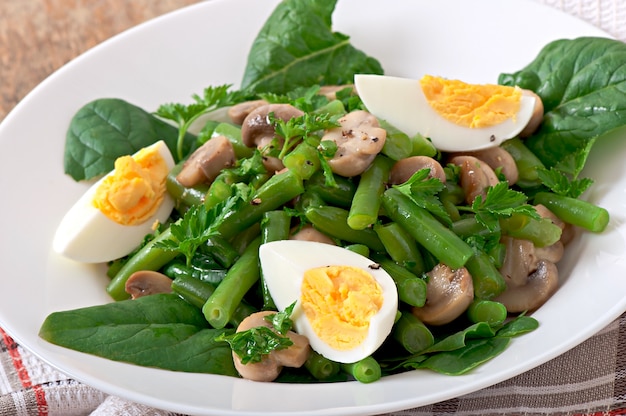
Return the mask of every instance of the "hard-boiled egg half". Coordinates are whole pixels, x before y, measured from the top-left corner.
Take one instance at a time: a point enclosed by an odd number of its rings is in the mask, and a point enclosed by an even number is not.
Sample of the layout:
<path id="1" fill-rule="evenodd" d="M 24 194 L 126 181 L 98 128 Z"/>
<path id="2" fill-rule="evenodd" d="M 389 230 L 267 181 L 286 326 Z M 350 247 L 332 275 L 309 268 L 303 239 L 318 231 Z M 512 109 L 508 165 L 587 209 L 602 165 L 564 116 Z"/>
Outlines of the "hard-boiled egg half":
<path id="1" fill-rule="evenodd" d="M 368 258 L 341 247 L 328 244 L 306 241 L 286 240 L 263 244 L 259 251 L 262 273 L 270 293 L 279 311 L 296 302 L 291 318 L 298 333 L 307 337 L 312 349 L 331 360 L 343 363 L 354 363 L 370 355 L 379 348 L 392 329 L 398 306 L 397 290 L 394 281 L 385 271 Z"/>
<path id="2" fill-rule="evenodd" d="M 53 250 L 72 260 L 89 263 L 96 263 L 110 261 L 127 255 L 140 245 L 144 237 L 152 232 L 157 222 L 166 222 L 174 206 L 173 198 L 167 193 L 165 184 L 167 173 L 175 166 L 171 152 L 162 140 L 152 145 L 141 149 L 131 156 L 123 156 L 115 160 L 115 169 L 92 185 L 65 215 L 57 229 L 53 242 Z"/>
<path id="3" fill-rule="evenodd" d="M 355 78 L 355 86 L 358 94 L 369 111 L 377 117 L 386 121 L 408 135 L 420 134 L 429 138 L 439 150 L 452 152 L 478 150 L 499 145 L 503 141 L 517 136 L 528 123 L 532 116 L 536 97 L 524 94 L 520 88 L 490 84 L 470 84 L 457 80 L 453 80 L 427 75 L 418 80 L 388 76 L 357 74 Z"/>

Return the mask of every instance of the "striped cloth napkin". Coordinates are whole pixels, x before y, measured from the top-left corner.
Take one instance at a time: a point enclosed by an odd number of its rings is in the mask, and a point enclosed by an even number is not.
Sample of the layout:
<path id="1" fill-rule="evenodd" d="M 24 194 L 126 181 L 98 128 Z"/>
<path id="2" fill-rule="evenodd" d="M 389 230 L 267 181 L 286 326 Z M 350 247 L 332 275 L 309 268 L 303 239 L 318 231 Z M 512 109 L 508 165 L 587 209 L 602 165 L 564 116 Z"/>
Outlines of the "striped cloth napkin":
<path id="1" fill-rule="evenodd" d="M 387 416 L 478 415 L 564 415 L 596 416 L 626 415 L 626 318 L 626 313 L 590 339 L 567 353 L 514 378 L 468 395 L 423 407 L 387 414 Z M 106 394 L 76 381 L 44 363 L 18 344 L 0 328 L 0 416 L 108 416 L 115 415 L 138 416 L 180 416 L 169 412 L 155 409 Z M 626 41 L 626 0 L 533 0 L 582 19 L 602 29 L 618 39 Z"/>

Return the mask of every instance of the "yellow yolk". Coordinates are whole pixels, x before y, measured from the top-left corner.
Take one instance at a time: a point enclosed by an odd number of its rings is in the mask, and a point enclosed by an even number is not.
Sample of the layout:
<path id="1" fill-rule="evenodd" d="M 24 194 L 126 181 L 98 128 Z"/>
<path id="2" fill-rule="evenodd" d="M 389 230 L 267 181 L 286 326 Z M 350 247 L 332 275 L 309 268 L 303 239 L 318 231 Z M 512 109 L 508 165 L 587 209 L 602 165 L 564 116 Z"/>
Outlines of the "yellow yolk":
<path id="1" fill-rule="evenodd" d="M 115 162 L 115 170 L 113 174 L 106 178 L 98 188 L 92 201 L 94 206 L 110 219 L 122 225 L 137 225 L 151 218 L 158 208 L 163 200 L 166 190 L 165 180 L 168 173 L 167 163 L 156 149 L 143 148 L 133 156 L 125 156 L 118 158 Z"/>
<path id="2" fill-rule="evenodd" d="M 473 128 L 493 126 L 515 116 L 519 110 L 522 93 L 521 88 L 488 84 L 481 85 L 465 83 L 457 80 L 449 80 L 439 77 L 425 75 L 420 81 L 423 92 L 430 106 L 444 118 L 458 125 Z"/>
<path id="3" fill-rule="evenodd" d="M 361 344 L 367 336 L 371 317 L 379 311 L 383 303 L 382 289 L 370 273 L 360 268 L 351 266 L 330 266 L 310 269 L 305 272 L 301 288 L 301 302 L 303 310 L 313 329 L 320 339 L 333 348 L 339 350 L 349 350 Z"/>

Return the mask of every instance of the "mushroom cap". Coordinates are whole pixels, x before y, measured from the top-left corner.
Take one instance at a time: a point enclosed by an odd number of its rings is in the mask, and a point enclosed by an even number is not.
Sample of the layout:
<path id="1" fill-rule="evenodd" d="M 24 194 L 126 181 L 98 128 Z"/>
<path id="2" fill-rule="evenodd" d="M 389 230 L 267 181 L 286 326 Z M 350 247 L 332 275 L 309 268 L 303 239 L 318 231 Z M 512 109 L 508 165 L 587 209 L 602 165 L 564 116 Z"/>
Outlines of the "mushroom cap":
<path id="1" fill-rule="evenodd" d="M 477 151 L 464 153 L 464 155 L 472 156 L 487 164 L 493 171 L 500 168 L 502 174 L 510 185 L 514 185 L 517 181 L 519 177 L 519 173 L 516 162 L 510 153 L 499 145 L 498 147 L 493 147 Z"/>
<path id="2" fill-rule="evenodd" d="M 528 137 L 534 133 L 539 127 L 543 120 L 544 112 L 544 106 L 541 97 L 532 91 L 531 90 L 523 89 L 522 94 L 527 96 L 531 96 L 535 98 L 535 103 L 532 114 L 531 118 L 527 124 L 524 128 L 518 135 L 523 138 Z"/>
<path id="3" fill-rule="evenodd" d="M 321 140 L 330 140 L 335 142 L 337 146 L 335 156 L 328 161 L 333 172 L 344 177 L 351 177 L 359 175 L 368 168 L 376 156 L 382 149 L 385 143 L 387 134 L 385 129 L 381 128 L 376 117 L 366 111 L 358 110 L 348 113 L 339 119 L 340 126 L 327 130 Z"/>
<path id="4" fill-rule="evenodd" d="M 274 138 L 275 134 L 275 130 L 269 119 L 269 114 L 272 113 L 275 118 L 287 121 L 292 118 L 302 116 L 304 112 L 289 104 L 264 104 L 254 109 L 247 115 L 243 121 L 241 129 L 242 141 L 247 147 L 257 147 L 260 140 L 265 137 Z"/>
<path id="5" fill-rule="evenodd" d="M 276 379 L 284 366 L 293 367 L 302 367 L 310 354 L 311 349 L 307 338 L 292 331 L 288 331 L 287 335 L 294 344 L 285 349 L 275 350 L 266 356 L 259 362 L 243 364 L 239 356 L 234 351 L 232 354 L 234 365 L 238 372 L 243 378 L 255 381 L 272 381 Z M 242 320 L 237 328 L 237 332 L 241 332 L 252 328 L 264 326 L 272 329 L 272 324 L 264 319 L 267 316 L 277 312 L 271 311 L 261 311 L 252 314 Z"/>
<path id="6" fill-rule="evenodd" d="M 496 174 L 488 164 L 473 156 L 467 155 L 454 156 L 450 159 L 450 163 L 460 166 L 460 184 L 465 193 L 466 202 L 471 205 L 475 198 L 479 195 L 485 196 L 486 190 L 489 186 L 495 186 L 499 181 Z"/>
<path id="7" fill-rule="evenodd" d="M 389 183 L 395 185 L 404 183 L 411 178 L 411 176 L 420 170 L 425 169 L 430 169 L 429 177 L 439 179 L 442 183 L 446 183 L 446 176 L 442 166 L 438 161 L 428 156 L 418 155 L 398 160 L 390 170 Z"/>
<path id="8" fill-rule="evenodd" d="M 307 241 L 311 241 L 323 243 L 332 245 L 336 245 L 334 240 L 327 235 L 323 233 L 315 228 L 311 224 L 307 224 L 298 229 L 296 228 L 292 230 L 293 234 L 288 238 L 291 240 Z"/>
<path id="9" fill-rule="evenodd" d="M 192 153 L 185 162 L 180 172 L 175 178 L 182 186 L 191 187 L 204 182 L 211 183 L 223 169 L 231 167 L 235 164 L 236 158 L 233 146 L 229 139 L 224 136 L 216 136 L 206 142 Z"/>
<path id="10" fill-rule="evenodd" d="M 255 109 L 263 105 L 268 104 L 265 100 L 260 99 L 256 100 L 247 101 L 233 105 L 228 109 L 227 113 L 232 122 L 236 124 L 241 125 L 245 119 L 247 115 Z"/>
<path id="11" fill-rule="evenodd" d="M 130 294 L 132 299 L 136 299 L 140 297 L 160 293 L 171 293 L 172 291 L 171 287 L 172 279 L 165 275 L 159 272 L 148 270 L 141 270 L 131 274 L 125 284 L 125 291 Z"/>
<path id="12" fill-rule="evenodd" d="M 449 323 L 464 313 L 474 298 L 474 293 L 472 277 L 466 268 L 452 269 L 446 265 L 440 263 L 427 273 L 428 277 L 426 303 L 423 307 L 412 307 L 412 314 L 425 323 L 436 326 Z"/>
<path id="13" fill-rule="evenodd" d="M 557 265 L 547 260 L 542 259 L 537 262 L 537 267 L 535 271 L 528 275 L 525 285 L 508 285 L 506 290 L 493 299 L 504 304 L 508 312 L 513 313 L 517 313 L 535 310 L 546 302 L 552 295 L 557 290 L 559 282 Z"/>

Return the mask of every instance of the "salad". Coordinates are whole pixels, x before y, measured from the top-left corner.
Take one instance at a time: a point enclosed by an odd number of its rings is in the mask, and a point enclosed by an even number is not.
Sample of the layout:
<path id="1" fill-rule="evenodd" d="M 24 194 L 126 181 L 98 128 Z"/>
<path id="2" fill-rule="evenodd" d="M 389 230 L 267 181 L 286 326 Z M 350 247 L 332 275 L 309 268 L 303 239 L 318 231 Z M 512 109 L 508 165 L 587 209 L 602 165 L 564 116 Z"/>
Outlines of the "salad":
<path id="1" fill-rule="evenodd" d="M 234 375 L 230 346 L 234 324 L 217 320 L 207 325 L 206 305 L 218 303 L 199 296 L 201 307 L 194 306 L 191 295 L 181 301 L 182 292 L 202 281 L 214 297 L 223 292 L 230 303 L 227 313 L 207 316 L 229 321 L 245 306 L 268 310 L 273 300 L 279 308 L 273 319 L 289 324 L 292 297 L 280 306 L 264 266 L 261 277 L 258 258 L 260 243 L 286 238 L 270 236 L 276 221 L 288 222 L 288 234 L 292 228 L 320 230 L 333 241 L 363 254 L 393 278 L 398 290 L 398 313 L 393 316 L 392 336 L 372 355 L 337 365 L 314 349 L 306 358 L 304 369 L 281 373 L 281 380 L 318 378 L 312 370 L 315 359 L 331 370 L 319 379 L 344 379 L 347 373 L 363 381 L 372 381 L 378 374 L 423 367 L 453 374 L 464 372 L 501 351 L 513 336 L 532 329 L 537 322 L 523 315 L 504 325 L 497 297 L 505 290 L 497 276 L 480 284 L 473 279 L 474 293 L 468 315 L 459 315 L 452 321 L 426 328 L 414 312 L 427 304 L 429 283 L 438 280 L 432 273 L 440 262 L 456 269 L 497 270 L 504 246 L 499 239 L 504 234 L 528 241 L 541 228 L 539 245 L 550 246 L 562 237 L 554 222 L 541 220 L 526 202 L 540 201 L 565 222 L 599 232 L 606 223 L 606 213 L 577 199 L 591 181 L 577 178 L 595 138 L 624 122 L 605 118 L 596 131 L 577 136 L 577 131 L 556 116 L 556 93 L 540 81 L 546 57 L 557 60 L 573 48 L 588 50 L 590 41 L 607 51 L 624 52 L 621 44 L 604 39 L 582 39 L 552 43 L 538 62 L 500 81 L 535 90 L 542 98 L 546 114 L 541 129 L 524 142 L 514 138 L 503 146 L 519 166 L 527 167 L 514 189 L 502 180 L 490 187 L 481 198 L 468 203 L 460 185 L 461 165 L 442 164 L 445 181 L 430 178 L 426 169 L 417 170 L 406 180 L 386 189 L 385 175 L 400 158 L 402 140 L 411 144 L 403 149 L 420 149 L 418 154 L 440 162 L 448 159 L 421 135 L 407 136 L 382 120 L 387 144 L 361 173 L 344 176 L 333 171 L 330 161 L 337 151 L 331 144 L 322 145 L 321 132 L 334 129 L 345 115 L 367 110 L 351 88 L 341 88 L 329 98 L 321 94 L 316 80 L 307 79 L 283 92 L 275 84 L 266 86 L 256 80 L 269 78 L 255 73 L 260 66 L 253 53 L 273 25 L 271 17 L 251 50 L 251 67 L 239 91 L 232 92 L 226 87 L 209 87 L 191 106 L 165 105 L 154 116 L 119 100 L 96 101 L 83 108 L 70 129 L 80 131 L 83 115 L 113 108 L 145 123 L 145 128 L 159 133 L 150 135 L 131 134 L 150 141 L 137 146 L 141 149 L 156 142 L 155 136 L 166 139 L 181 171 L 186 158 L 199 146 L 224 136 L 240 152 L 233 166 L 221 170 L 210 186 L 203 184 L 181 185 L 176 168 L 168 173 L 168 185 L 176 210 L 170 220 L 134 254 L 111 263 L 109 293 L 119 302 L 91 309 L 53 314 L 42 327 L 42 336 L 52 342 L 110 358 L 183 371 L 199 371 Z M 283 120 L 272 110 L 265 117 L 285 143 L 278 147 L 271 141 L 258 148 L 246 146 L 231 122 L 208 121 L 196 137 L 188 131 L 203 113 L 260 98 L 270 105 L 290 105 L 303 113 Z M 161 294 L 124 302 L 127 273 L 135 267 L 160 270 L 168 274 L 177 295 Z M 453 233 L 442 231 L 440 235 L 455 235 L 440 252 L 421 243 L 418 251 L 398 253 L 387 247 L 403 238 L 416 240 L 427 230 L 438 230 L 447 223 L 457 227 Z M 358 63 L 353 73 L 381 73 L 379 64 L 350 48 Z M 551 152 L 549 137 L 565 130 L 571 135 L 559 144 L 558 157 Z M 282 161 L 288 170 L 277 175 L 268 175 L 267 161 Z M 352 73 L 325 77 L 324 84 L 348 84 Z M 83 164 L 85 177 L 109 172 L 111 165 L 94 174 L 95 163 Z M 212 272 L 210 276 L 189 281 L 185 288 L 182 280 L 207 269 Z M 350 217 L 350 208 L 363 196 L 359 216 Z M 598 213 L 583 217 L 588 223 L 563 213 Z M 277 16 L 296 2 L 284 2 L 275 12 Z M 488 317 L 475 318 L 473 311 L 490 310 Z M 418 219 L 429 221 L 428 226 L 402 223 Z M 351 219 L 374 218 L 352 227 Z M 70 166 L 67 171 L 79 180 L 81 176 Z M 533 304 L 513 312 L 519 313 L 539 306 Z M 175 122 L 177 129 L 163 122 L 163 118 Z M 446 257 L 450 247 L 456 247 L 454 256 Z M 75 161 L 78 150 L 68 145 Z M 399 208 L 410 214 L 393 216 Z M 252 272 L 248 284 L 240 277 Z M 178 358 L 166 350 L 176 348 Z M 132 340 L 120 349 L 121 340 Z M 404 235 L 418 229 L 420 235 Z M 472 278 L 489 273 L 470 273 Z M 84 338 L 86 332 L 100 336 Z M 309 151 L 300 156 L 295 149 Z M 164 331 L 173 336 L 164 340 Z M 162 354 L 146 348 L 162 349 Z M 129 154 L 124 148 L 118 156 Z M 332 256 L 321 259 L 326 264 Z"/>

